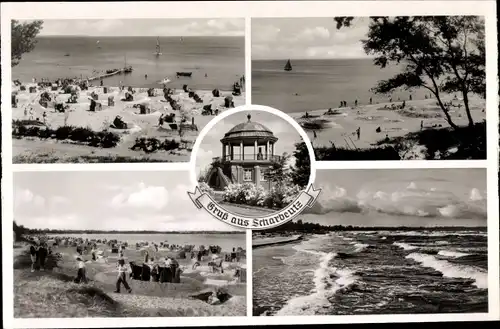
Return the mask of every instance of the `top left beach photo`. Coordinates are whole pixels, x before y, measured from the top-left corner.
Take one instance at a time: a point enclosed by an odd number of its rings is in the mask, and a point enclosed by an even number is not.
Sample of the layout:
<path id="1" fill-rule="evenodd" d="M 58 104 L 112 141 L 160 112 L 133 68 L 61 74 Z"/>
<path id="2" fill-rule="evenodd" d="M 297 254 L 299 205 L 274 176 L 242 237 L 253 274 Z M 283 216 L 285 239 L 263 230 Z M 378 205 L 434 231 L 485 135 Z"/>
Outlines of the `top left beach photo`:
<path id="1" fill-rule="evenodd" d="M 27 163 L 119 163 L 142 162 L 189 162 L 193 145 L 199 133 L 210 120 L 227 109 L 245 104 L 245 18 L 219 18 L 215 19 L 113 19 L 11 20 L 12 74 L 12 159 L 14 164 Z"/>

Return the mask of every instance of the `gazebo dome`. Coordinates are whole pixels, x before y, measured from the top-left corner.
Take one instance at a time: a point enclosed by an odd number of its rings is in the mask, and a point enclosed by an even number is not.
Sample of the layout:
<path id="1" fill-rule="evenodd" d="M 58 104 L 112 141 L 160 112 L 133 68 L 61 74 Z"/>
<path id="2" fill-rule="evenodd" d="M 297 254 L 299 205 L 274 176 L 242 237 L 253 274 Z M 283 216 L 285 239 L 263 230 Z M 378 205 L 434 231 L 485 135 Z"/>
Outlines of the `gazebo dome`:
<path id="1" fill-rule="evenodd" d="M 262 124 L 255 122 L 251 122 L 251 116 L 250 113 L 247 117 L 249 121 L 238 124 L 231 129 L 224 135 L 224 139 L 228 139 L 239 138 L 243 137 L 244 138 L 250 138 L 254 137 L 258 138 L 267 137 L 273 139 L 277 138 L 273 134 L 271 130 Z"/>

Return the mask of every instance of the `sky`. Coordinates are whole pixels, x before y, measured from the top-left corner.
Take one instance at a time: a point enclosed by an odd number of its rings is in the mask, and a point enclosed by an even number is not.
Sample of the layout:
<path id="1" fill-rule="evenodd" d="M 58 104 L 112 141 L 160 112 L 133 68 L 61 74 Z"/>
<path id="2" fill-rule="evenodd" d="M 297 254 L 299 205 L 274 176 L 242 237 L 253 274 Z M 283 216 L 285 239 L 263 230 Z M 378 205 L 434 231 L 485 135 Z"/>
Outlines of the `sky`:
<path id="1" fill-rule="evenodd" d="M 264 18 L 252 19 L 252 59 L 318 59 L 363 58 L 367 57 L 363 50 L 360 40 L 364 38 L 368 31 L 368 18 L 358 18 L 351 27 L 337 30 L 333 17 L 328 18 Z"/>
<path id="2" fill-rule="evenodd" d="M 103 19 L 99 20 L 79 19 L 49 20 L 44 20 L 43 28 L 40 33 L 40 36 L 69 36 L 73 35 L 86 36 L 191 36 L 244 36 L 245 24 L 244 19 L 236 18 L 196 19 Z"/>
<path id="3" fill-rule="evenodd" d="M 66 229 L 121 230 L 189 231 L 233 231 L 237 229 L 212 217 L 207 212 L 197 209 L 186 193 L 194 190 L 190 183 L 189 171 L 137 171 L 129 172 L 105 171 L 41 172 L 18 172 L 14 174 L 14 220 L 18 223 L 30 228 Z"/>
<path id="4" fill-rule="evenodd" d="M 302 215 L 304 221 L 315 222 L 326 225 L 389 226 L 485 226 L 487 221 L 486 214 L 486 169 L 375 169 L 335 170 L 317 170 L 315 187 L 322 189 L 317 202 L 313 207 L 310 213 Z"/>
<path id="5" fill-rule="evenodd" d="M 196 154 L 196 173 L 199 174 L 200 170 L 208 168 L 214 157 L 222 156 L 222 145 L 220 141 L 229 130 L 239 123 L 243 123 L 248 121 L 247 115 L 251 114 L 251 121 L 260 123 L 267 127 L 278 139 L 275 145 L 275 155 L 281 155 L 285 152 L 291 155 L 295 149 L 294 143 L 301 141 L 301 137 L 298 131 L 290 124 L 280 117 L 268 112 L 256 110 L 251 111 L 245 111 L 234 114 L 227 117 L 215 124 L 209 132 L 204 137 Z M 245 147 L 245 153 L 252 153 L 251 148 Z M 239 153 L 239 149 L 235 149 L 235 153 Z"/>

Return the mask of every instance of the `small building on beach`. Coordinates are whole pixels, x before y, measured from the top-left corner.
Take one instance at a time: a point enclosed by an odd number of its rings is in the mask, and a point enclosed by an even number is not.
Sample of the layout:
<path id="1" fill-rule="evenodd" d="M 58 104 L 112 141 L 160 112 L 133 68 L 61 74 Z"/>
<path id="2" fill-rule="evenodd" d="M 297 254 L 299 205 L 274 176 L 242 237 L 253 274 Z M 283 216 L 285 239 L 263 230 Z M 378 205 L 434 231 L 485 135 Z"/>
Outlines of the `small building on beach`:
<path id="1" fill-rule="evenodd" d="M 273 162 L 281 158 L 274 154 L 275 150 L 275 145 L 278 139 L 271 130 L 262 124 L 251 120 L 251 115 L 249 114 L 246 122 L 238 124 L 228 131 L 221 140 L 221 156 L 213 159 L 213 164 L 206 176 L 205 180 L 209 186 L 215 190 L 222 190 L 230 184 L 252 183 L 267 190 L 271 189 L 271 182 L 267 179 L 266 174 Z"/>

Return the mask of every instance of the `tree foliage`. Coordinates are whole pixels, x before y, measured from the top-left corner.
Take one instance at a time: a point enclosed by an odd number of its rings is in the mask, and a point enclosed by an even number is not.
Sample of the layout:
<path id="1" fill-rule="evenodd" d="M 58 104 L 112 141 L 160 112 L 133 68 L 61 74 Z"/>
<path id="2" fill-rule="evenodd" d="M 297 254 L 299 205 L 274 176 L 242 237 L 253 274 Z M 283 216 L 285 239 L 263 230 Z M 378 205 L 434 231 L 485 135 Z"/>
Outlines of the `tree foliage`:
<path id="1" fill-rule="evenodd" d="M 377 93 L 388 93 L 398 88 L 424 88 L 428 90 L 434 95 L 450 126 L 457 128 L 449 114 L 450 104 L 445 103 L 442 98 L 442 93 L 461 92 L 464 106 L 470 127 L 474 125 L 470 111 L 468 94 L 473 93 L 485 98 L 485 55 L 484 20 L 476 16 L 399 16 L 397 17 L 370 17 L 369 31 L 366 39 L 362 41 L 365 53 L 375 55 L 374 64 L 384 69 L 390 63 L 403 65 L 403 70 L 391 78 L 380 82 L 372 90 Z M 337 29 L 353 25 L 354 17 L 336 17 Z"/>
<path id="2" fill-rule="evenodd" d="M 22 225 L 18 225 L 14 220 L 13 225 L 13 229 L 16 242 L 17 241 L 21 240 L 22 236 L 29 233 L 29 230 Z"/>
<path id="3" fill-rule="evenodd" d="M 282 153 L 284 154 L 278 158 L 273 160 L 269 169 L 264 173 L 264 177 L 271 182 L 276 186 L 283 186 L 290 182 L 291 174 L 291 169 L 288 163 L 290 159 L 290 155 L 286 153 Z"/>
<path id="4" fill-rule="evenodd" d="M 291 178 L 293 183 L 303 188 L 307 187 L 309 180 L 311 171 L 309 151 L 305 142 L 295 143 L 296 150 L 292 153 L 296 160 L 295 165 L 291 172 Z"/>
<path id="5" fill-rule="evenodd" d="M 34 49 L 37 42 L 36 37 L 40 32 L 43 25 L 43 21 L 37 20 L 31 22 L 27 22 L 21 23 L 16 20 L 11 20 L 11 67 L 18 65 L 21 59 L 23 54 L 30 52 Z"/>

